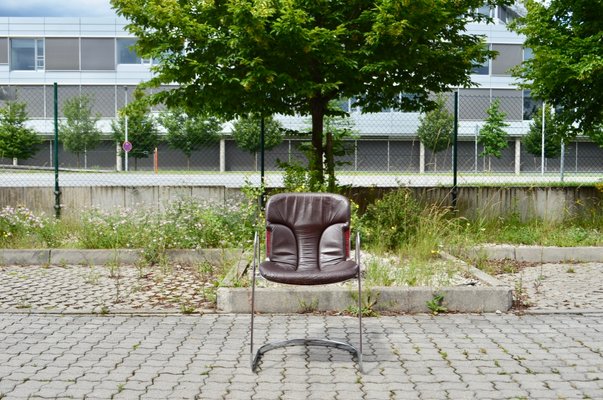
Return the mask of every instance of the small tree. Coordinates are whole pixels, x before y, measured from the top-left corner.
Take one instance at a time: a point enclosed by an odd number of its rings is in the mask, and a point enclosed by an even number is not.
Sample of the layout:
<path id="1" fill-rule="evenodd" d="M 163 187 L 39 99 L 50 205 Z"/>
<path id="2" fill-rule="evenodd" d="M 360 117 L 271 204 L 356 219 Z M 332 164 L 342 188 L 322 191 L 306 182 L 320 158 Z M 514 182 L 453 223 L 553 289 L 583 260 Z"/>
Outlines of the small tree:
<path id="1" fill-rule="evenodd" d="M 559 125 L 551 111 L 551 107 L 547 104 L 544 109 L 545 117 L 545 123 L 544 136 L 545 140 L 544 153 L 545 158 L 558 158 L 561 152 L 561 144 L 563 140 L 563 129 Z M 528 133 L 524 137 L 522 141 L 527 152 L 538 157 L 542 156 L 542 106 L 534 114 L 533 121 L 530 125 Z"/>
<path id="2" fill-rule="evenodd" d="M 427 112 L 424 116 L 420 118 L 420 125 L 417 132 L 419 139 L 423 145 L 434 153 L 434 169 L 437 170 L 437 153 L 448 148 L 452 142 L 454 123 L 454 117 L 446 108 L 444 95 L 438 94 L 436 101 L 436 107 L 431 111 Z"/>
<path id="3" fill-rule="evenodd" d="M 141 158 L 148 158 L 154 150 L 159 142 L 159 135 L 156 123 L 150 114 L 149 107 L 147 103 L 141 100 L 144 95 L 143 90 L 136 89 L 134 92 L 134 97 L 136 101 L 120 111 L 118 121 L 112 121 L 112 126 L 114 138 L 118 143 L 122 143 L 125 139 L 126 117 L 127 115 L 128 141 L 132 143 L 132 149 L 129 153 L 135 160 L 135 171 L 137 168 L 137 160 Z"/>
<path id="4" fill-rule="evenodd" d="M 192 115 L 179 108 L 171 111 L 165 112 L 160 115 L 159 121 L 166 130 L 166 140 L 169 146 L 183 152 L 187 159 L 187 168 L 190 169 L 190 161 L 192 152 L 200 149 L 205 146 L 208 146 L 220 140 L 221 125 L 220 121 L 214 117 L 205 117 L 201 115 Z"/>
<path id="5" fill-rule="evenodd" d="M 76 154 L 78 169 L 80 165 L 80 154 L 84 153 L 84 168 L 87 168 L 87 151 L 93 149 L 100 143 L 101 135 L 101 131 L 95 126 L 101 117 L 98 113 L 93 115 L 91 106 L 92 98 L 88 96 L 83 95 L 74 97 L 65 101 L 63 108 L 63 112 L 66 119 L 60 126 L 59 134 L 59 138 L 66 150 Z"/>
<path id="6" fill-rule="evenodd" d="M 249 115 L 248 116 L 237 120 L 233 125 L 233 137 L 238 147 L 254 155 L 255 161 L 255 168 L 257 171 L 257 154 L 260 150 L 261 120 L 260 116 Z M 264 149 L 269 151 L 282 142 L 284 134 L 282 125 L 271 117 L 264 117 Z"/>
<path id="7" fill-rule="evenodd" d="M 15 101 L 6 101 L 5 105 L 0 109 L 0 157 L 13 158 L 13 164 L 17 164 L 17 159 L 26 159 L 30 158 L 37 153 L 42 142 L 42 140 L 35 130 L 26 127 L 25 123 L 28 119 L 28 115 L 26 109 L 26 104 Z"/>
<path id="8" fill-rule="evenodd" d="M 486 118 L 484 126 L 479 130 L 478 143 L 483 146 L 483 150 L 479 155 L 483 157 L 488 156 L 488 171 L 491 171 L 491 157 L 501 158 L 503 150 L 508 147 L 507 133 L 503 128 L 509 125 L 504 122 L 506 115 L 505 113 L 499 110 L 499 100 L 495 99 L 487 110 L 488 117 Z"/>

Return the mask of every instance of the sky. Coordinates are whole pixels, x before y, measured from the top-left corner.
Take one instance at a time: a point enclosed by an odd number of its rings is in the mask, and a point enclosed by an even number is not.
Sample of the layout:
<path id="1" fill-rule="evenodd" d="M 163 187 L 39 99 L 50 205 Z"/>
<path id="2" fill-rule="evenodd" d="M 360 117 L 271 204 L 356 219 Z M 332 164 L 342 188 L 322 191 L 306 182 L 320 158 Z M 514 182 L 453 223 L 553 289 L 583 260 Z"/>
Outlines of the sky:
<path id="1" fill-rule="evenodd" d="M 0 0 L 0 17 L 116 17 L 115 12 L 111 9 L 110 0 Z"/>

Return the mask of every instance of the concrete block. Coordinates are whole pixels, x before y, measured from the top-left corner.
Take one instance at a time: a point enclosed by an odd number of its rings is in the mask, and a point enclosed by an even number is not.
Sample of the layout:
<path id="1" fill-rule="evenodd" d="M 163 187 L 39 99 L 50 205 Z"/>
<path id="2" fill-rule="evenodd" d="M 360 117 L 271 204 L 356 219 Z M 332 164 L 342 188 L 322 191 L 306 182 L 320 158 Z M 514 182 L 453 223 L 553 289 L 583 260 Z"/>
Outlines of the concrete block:
<path id="1" fill-rule="evenodd" d="M 516 259 L 516 254 L 515 247 L 510 245 L 492 245 L 488 246 L 484 246 L 479 249 L 485 251 L 489 259 L 495 259 L 499 260 L 506 259 Z"/>
<path id="2" fill-rule="evenodd" d="M 569 248 L 559 247 L 545 247 L 543 252 L 542 261 L 545 262 L 603 262 L 603 248 L 599 247 L 573 247 Z"/>
<path id="3" fill-rule="evenodd" d="M 437 292 L 444 296 L 443 306 L 452 312 L 484 312 L 507 311 L 512 307 L 512 288 L 503 286 L 499 287 L 484 287 L 455 287 L 438 290 L 427 287 L 375 287 L 363 290 L 364 301 L 369 301 L 375 310 L 408 313 L 430 312 L 426 302 L 431 301 Z M 265 313 L 295 313 L 305 311 L 342 311 L 357 303 L 354 288 L 319 286 L 321 287 L 294 287 L 256 288 L 256 298 L 255 311 Z M 229 288 L 223 287 L 218 289 L 217 310 L 226 313 L 250 313 L 251 295 L 251 288 Z"/>
<path id="4" fill-rule="evenodd" d="M 137 262 L 140 256 L 140 251 L 136 250 L 126 250 L 122 249 L 116 250 L 112 250 L 94 249 L 90 250 L 80 249 L 52 249 L 50 252 L 50 264 L 73 264 L 78 265 L 82 264 L 97 265 L 102 265 L 117 262 L 124 264 L 133 264 Z"/>
<path id="5" fill-rule="evenodd" d="M 0 249 L 0 264 L 5 265 L 35 265 L 46 264 L 50 262 L 50 249 Z"/>
<path id="6" fill-rule="evenodd" d="M 542 262 L 543 255 L 544 249 L 542 246 L 518 246 L 515 250 L 515 258 L 517 261 L 536 262 Z"/>
<path id="7" fill-rule="evenodd" d="M 216 265 L 230 265 L 233 263 L 238 261 L 242 256 L 242 251 L 239 249 L 169 249 L 165 251 L 168 259 L 174 262 L 182 264 L 191 264 L 203 262 L 207 262 Z"/>

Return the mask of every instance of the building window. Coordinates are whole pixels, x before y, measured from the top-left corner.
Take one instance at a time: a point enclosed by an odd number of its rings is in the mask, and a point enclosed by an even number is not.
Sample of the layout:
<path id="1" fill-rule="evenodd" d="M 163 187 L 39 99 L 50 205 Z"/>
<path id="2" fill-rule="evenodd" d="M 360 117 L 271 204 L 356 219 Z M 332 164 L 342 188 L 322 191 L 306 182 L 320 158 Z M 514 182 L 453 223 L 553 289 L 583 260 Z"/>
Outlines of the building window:
<path id="1" fill-rule="evenodd" d="M 501 76 L 510 76 L 513 68 L 521 64 L 523 57 L 522 50 L 522 46 L 511 44 L 493 44 L 491 49 L 499 53 L 492 61 L 491 72 L 492 75 Z"/>
<path id="2" fill-rule="evenodd" d="M 117 41 L 117 60 L 118 64 L 151 64 L 151 59 L 143 59 L 137 55 L 133 46 L 136 44 L 137 39 L 133 38 L 118 38 Z"/>
<path id="3" fill-rule="evenodd" d="M 10 64 L 11 70 L 44 70 L 44 39 L 11 39 L 11 53 Z"/>
<path id="4" fill-rule="evenodd" d="M 523 90 L 523 120 L 532 120 L 536 111 L 542 107 L 542 101 L 532 98 L 530 90 Z"/>
<path id="5" fill-rule="evenodd" d="M 471 73 L 477 75 L 489 75 L 490 73 L 490 59 L 488 59 L 481 64 L 474 66 Z M 484 46 L 486 51 L 490 49 L 490 45 L 486 44 Z"/>
<path id="6" fill-rule="evenodd" d="M 81 69 L 88 71 L 108 71 L 115 70 L 115 40 L 110 38 L 81 38 Z"/>
<path id="7" fill-rule="evenodd" d="M 8 64 L 8 38 L 0 38 L 0 64 Z"/>

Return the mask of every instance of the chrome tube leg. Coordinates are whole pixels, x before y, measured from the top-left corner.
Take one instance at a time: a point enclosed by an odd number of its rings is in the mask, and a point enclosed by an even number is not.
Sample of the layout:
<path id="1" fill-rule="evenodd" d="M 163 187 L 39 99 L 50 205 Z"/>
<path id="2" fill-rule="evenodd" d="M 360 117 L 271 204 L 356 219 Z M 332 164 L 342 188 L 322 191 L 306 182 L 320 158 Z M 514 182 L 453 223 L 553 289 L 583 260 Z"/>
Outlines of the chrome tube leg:
<path id="1" fill-rule="evenodd" d="M 359 329 L 359 341 L 358 354 L 357 358 L 358 358 L 359 371 L 363 374 L 363 365 L 362 361 L 363 353 L 363 340 L 362 309 L 362 299 L 361 278 L 361 274 L 359 269 L 358 274 L 358 296 L 359 302 L 358 307 Z"/>
<path id="2" fill-rule="evenodd" d="M 251 313 L 250 320 L 251 318 L 250 329 L 250 366 L 253 372 L 255 369 L 254 339 L 254 325 L 255 303 L 255 288 L 256 274 L 257 262 L 259 254 L 259 241 L 258 234 L 256 231 L 254 239 L 253 269 L 252 280 L 251 307 Z"/>
<path id="3" fill-rule="evenodd" d="M 360 234 L 358 231 L 356 234 L 355 249 L 355 260 L 358 266 L 358 296 L 359 302 L 358 307 L 359 329 L 359 336 L 358 359 L 359 369 L 362 374 L 363 372 L 363 337 L 362 314 L 362 296 L 361 273 L 360 246 Z"/>

